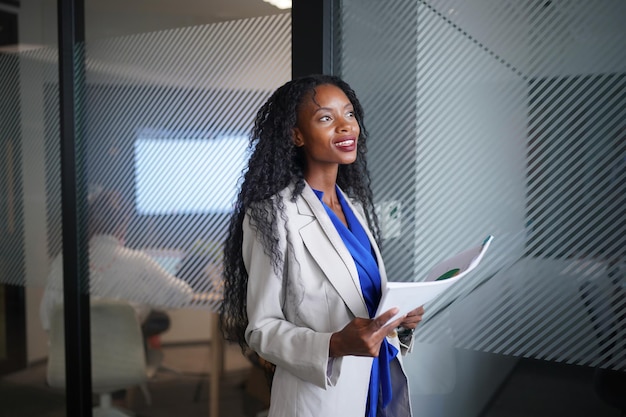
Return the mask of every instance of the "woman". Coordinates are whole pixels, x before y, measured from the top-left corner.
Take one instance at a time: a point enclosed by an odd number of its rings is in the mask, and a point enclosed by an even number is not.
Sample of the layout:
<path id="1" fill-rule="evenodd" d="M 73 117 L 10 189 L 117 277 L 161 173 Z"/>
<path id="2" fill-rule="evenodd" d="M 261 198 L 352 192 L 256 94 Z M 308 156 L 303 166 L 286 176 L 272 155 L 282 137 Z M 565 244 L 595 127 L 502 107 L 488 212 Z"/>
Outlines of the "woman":
<path id="1" fill-rule="evenodd" d="M 315 75 L 290 81 L 278 89 L 258 112 L 251 140 L 252 153 L 231 222 L 224 254 L 225 291 L 221 314 L 223 328 L 227 338 L 253 350 L 276 366 L 272 386 L 269 416 L 410 416 L 408 385 L 398 353 L 406 351 L 412 339 L 412 331 L 422 318 L 422 307 L 385 325 L 396 313 L 395 308 L 374 318 L 386 276 L 378 245 L 379 233 L 366 164 L 366 133 L 362 123 L 363 112 L 355 93 L 345 82 L 333 76 Z M 399 326 L 406 329 L 402 345 L 395 329 Z"/>

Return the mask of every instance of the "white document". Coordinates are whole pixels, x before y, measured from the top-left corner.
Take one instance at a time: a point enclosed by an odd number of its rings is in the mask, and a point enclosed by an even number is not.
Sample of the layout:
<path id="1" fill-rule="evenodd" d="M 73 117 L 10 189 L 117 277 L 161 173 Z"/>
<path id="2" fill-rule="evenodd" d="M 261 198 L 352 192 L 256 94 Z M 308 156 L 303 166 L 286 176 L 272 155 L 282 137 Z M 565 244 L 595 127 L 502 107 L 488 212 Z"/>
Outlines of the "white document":
<path id="1" fill-rule="evenodd" d="M 429 272 L 424 281 L 418 282 L 388 282 L 383 289 L 383 294 L 376 315 L 377 316 L 394 307 L 398 307 L 399 311 L 390 321 L 395 319 L 434 299 L 473 270 L 480 262 L 494 237 L 489 235 L 482 244 L 475 246 L 439 263 Z"/>

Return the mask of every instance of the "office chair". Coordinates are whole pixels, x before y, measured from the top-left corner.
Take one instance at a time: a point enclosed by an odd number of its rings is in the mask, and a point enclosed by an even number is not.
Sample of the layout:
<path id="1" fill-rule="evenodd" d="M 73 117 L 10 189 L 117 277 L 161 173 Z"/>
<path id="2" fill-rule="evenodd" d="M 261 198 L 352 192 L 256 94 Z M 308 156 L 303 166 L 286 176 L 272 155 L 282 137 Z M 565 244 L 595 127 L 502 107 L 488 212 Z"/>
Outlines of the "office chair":
<path id="1" fill-rule="evenodd" d="M 94 417 L 122 417 L 133 416 L 130 412 L 112 406 L 111 395 L 114 391 L 140 386 L 149 404 L 150 398 L 147 388 L 148 376 L 142 334 L 135 311 L 129 304 L 115 301 L 100 301 L 92 300 L 90 309 L 91 319 L 92 391 L 100 397 L 99 405 L 93 408 Z M 65 388 L 65 359 L 63 310 L 60 306 L 52 314 L 49 338 L 49 355 L 47 369 L 47 382 L 51 387 Z"/>

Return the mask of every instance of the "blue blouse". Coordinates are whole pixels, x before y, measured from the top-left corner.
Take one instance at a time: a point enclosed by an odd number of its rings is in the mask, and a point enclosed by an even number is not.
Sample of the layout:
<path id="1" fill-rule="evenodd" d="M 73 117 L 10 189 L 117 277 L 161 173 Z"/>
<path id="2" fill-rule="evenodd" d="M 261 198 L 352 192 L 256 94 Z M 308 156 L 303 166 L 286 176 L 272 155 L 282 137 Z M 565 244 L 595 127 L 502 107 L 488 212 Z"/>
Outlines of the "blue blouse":
<path id="1" fill-rule="evenodd" d="M 371 319 L 375 316 L 381 296 L 381 278 L 375 254 L 366 232 L 352 211 L 337 186 L 337 195 L 345 217 L 348 227 L 336 215 L 322 200 L 323 192 L 312 189 L 320 200 L 343 241 L 353 258 L 357 268 L 361 288 L 369 314 Z M 398 351 L 393 345 L 389 344 L 385 338 L 381 344 L 379 356 L 373 359 L 369 388 L 366 416 L 375 417 L 377 412 L 379 396 L 381 394 L 383 408 L 387 406 L 391 400 L 392 395 L 389 363 L 397 356 Z"/>

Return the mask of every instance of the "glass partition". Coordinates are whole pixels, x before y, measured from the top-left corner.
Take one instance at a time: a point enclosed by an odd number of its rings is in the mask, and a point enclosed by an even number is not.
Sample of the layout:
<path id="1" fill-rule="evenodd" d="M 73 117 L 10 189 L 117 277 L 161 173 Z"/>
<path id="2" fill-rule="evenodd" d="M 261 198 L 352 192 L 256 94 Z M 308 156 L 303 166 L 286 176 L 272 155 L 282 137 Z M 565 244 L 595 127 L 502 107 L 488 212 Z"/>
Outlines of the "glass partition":
<path id="1" fill-rule="evenodd" d="M 221 252 L 229 216 L 248 153 L 248 137 L 256 111 L 274 89 L 288 80 L 291 73 L 291 16 L 269 5 L 240 2 L 239 11 L 214 2 L 212 11 L 197 10 L 198 16 L 170 14 L 170 6 L 179 9 L 184 5 L 154 4 L 154 14 L 163 13 L 161 24 L 146 19 L 121 5 L 106 10 L 105 21 L 99 21 L 101 10 L 87 9 L 85 101 L 85 164 L 89 214 L 91 313 L 94 406 L 101 408 L 114 407 L 144 416 L 254 416 L 266 406 L 266 381 L 254 381 L 254 364 L 241 354 L 240 347 L 224 343 L 216 325 L 217 311 L 221 293 Z"/>
<path id="2" fill-rule="evenodd" d="M 85 3 L 86 42 L 77 47 L 84 52 L 84 78 L 77 83 L 82 133 L 77 164 L 87 191 L 86 201 L 76 203 L 77 214 L 85 219 L 88 239 L 93 403 L 95 416 L 108 407 L 143 416 L 249 416 L 265 410 L 268 401 L 267 382 L 237 347 L 224 343 L 215 325 L 220 293 L 220 253 L 228 216 L 247 155 L 247 136 L 257 109 L 275 88 L 289 79 L 291 72 L 291 14 L 261 1 L 190 3 L 115 3 L 95 1 Z M 62 218 L 58 55 L 56 25 L 56 2 L 0 2 L 0 44 L 0 72 L 3 82 L 0 86 L 0 381 L 1 415 L 35 416 L 65 416 L 65 354 L 63 320 Z M 19 22 L 19 39 L 5 37 L 5 30 L 13 20 Z"/>
<path id="3" fill-rule="evenodd" d="M 384 235 L 384 254 L 391 281 L 421 281 L 433 264 L 482 241 L 488 233 L 496 236 L 480 267 L 426 307 L 427 314 L 417 334 L 413 351 L 406 359 L 416 416 L 615 415 L 626 407 L 620 397 L 625 385 L 626 351 L 625 199 L 624 126 L 626 103 L 625 3 L 618 1 L 564 2 L 410 1 L 341 1 L 335 27 L 335 66 L 355 89 L 365 107 L 373 182 Z"/>
<path id="4" fill-rule="evenodd" d="M 63 385 L 53 386 L 47 379 L 48 335 L 40 320 L 39 311 L 49 265 L 46 225 L 45 170 L 48 159 L 58 162 L 60 139 L 58 125 L 59 91 L 58 54 L 56 36 L 56 2 L 42 3 L 10 1 L 0 3 L 0 72 L 2 79 L 0 86 L 0 317 L 0 395 L 3 415 L 36 416 L 65 416 L 65 389 Z M 51 210 L 61 210 L 58 201 L 48 203 Z M 57 118 L 55 125 L 44 123 L 52 115 Z M 61 180 L 58 176 L 50 180 L 58 186 Z M 62 321 L 58 331 L 64 331 Z"/>

